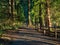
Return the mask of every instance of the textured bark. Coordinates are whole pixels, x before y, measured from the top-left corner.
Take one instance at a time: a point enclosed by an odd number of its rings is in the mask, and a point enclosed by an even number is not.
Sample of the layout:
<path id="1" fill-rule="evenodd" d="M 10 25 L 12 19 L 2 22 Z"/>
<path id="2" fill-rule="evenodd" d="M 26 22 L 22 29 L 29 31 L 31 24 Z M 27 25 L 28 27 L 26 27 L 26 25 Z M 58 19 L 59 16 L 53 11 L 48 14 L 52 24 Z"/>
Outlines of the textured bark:
<path id="1" fill-rule="evenodd" d="M 47 16 L 46 14 L 47 17 L 48 29 L 49 32 L 48 33 L 50 32 L 51 23 L 50 16 L 50 3 L 49 5 L 50 0 L 46 0 L 46 12 Z"/>

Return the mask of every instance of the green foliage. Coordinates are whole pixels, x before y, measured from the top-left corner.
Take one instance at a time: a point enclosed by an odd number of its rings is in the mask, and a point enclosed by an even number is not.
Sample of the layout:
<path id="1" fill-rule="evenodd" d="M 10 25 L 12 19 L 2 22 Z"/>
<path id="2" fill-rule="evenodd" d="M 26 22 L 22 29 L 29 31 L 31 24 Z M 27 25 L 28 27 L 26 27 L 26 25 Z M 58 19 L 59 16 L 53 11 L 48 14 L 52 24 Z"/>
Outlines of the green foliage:
<path id="1" fill-rule="evenodd" d="M 60 9 L 58 8 L 60 8 L 59 4 L 60 6 L 60 1 L 58 0 L 54 0 L 56 1 L 52 0 L 51 5 L 51 16 L 52 24 L 55 22 L 59 24 L 58 26 L 60 26 L 59 22 L 60 24 Z"/>
<path id="2" fill-rule="evenodd" d="M 14 0 L 14 13 L 15 13 L 13 17 L 14 17 L 14 21 L 13 21 L 10 19 L 8 11 L 9 8 L 8 5 L 9 7 L 8 0 L 0 0 L 0 23 L 2 26 L 1 25 L 2 30 L 7 29 L 17 29 L 23 25 L 26 25 L 24 24 L 28 23 L 28 0 Z M 42 23 L 44 27 L 45 22 L 46 10 L 46 6 L 45 8 L 46 4 L 46 0 L 30 0 L 30 13 L 31 21 L 34 26 L 35 22 L 35 21 L 39 23 L 39 15 L 40 11 L 39 13 L 40 7 L 39 9 L 40 6 L 39 5 L 41 4 L 42 15 L 40 16 L 42 19 Z M 51 16 L 51 20 L 52 24 L 55 22 L 59 24 L 59 26 L 60 26 L 59 22 L 60 24 L 60 0 L 50 0 L 50 9 L 51 13 L 50 11 Z M 15 24 L 14 25 L 14 23 L 15 23 Z"/>

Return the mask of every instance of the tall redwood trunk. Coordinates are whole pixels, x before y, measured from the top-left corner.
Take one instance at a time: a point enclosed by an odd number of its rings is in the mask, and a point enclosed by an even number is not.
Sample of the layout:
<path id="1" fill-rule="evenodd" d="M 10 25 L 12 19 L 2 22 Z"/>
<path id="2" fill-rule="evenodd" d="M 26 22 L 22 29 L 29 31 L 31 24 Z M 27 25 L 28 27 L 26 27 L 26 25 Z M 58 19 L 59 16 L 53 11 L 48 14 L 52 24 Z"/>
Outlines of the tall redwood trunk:
<path id="1" fill-rule="evenodd" d="M 50 3 L 49 5 L 50 0 L 46 0 L 46 11 L 47 17 L 48 29 L 49 33 L 50 31 L 51 24 L 50 15 Z"/>

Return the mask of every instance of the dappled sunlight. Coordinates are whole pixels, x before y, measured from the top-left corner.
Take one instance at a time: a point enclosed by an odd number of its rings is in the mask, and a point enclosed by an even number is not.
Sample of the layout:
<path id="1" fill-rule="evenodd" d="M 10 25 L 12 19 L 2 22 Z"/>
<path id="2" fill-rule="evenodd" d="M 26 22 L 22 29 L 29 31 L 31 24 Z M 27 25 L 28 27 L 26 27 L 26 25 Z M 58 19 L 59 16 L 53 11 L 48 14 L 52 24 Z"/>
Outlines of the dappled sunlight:
<path id="1" fill-rule="evenodd" d="M 0 0 L 0 45 L 60 45 L 60 1 L 58 0 Z"/>

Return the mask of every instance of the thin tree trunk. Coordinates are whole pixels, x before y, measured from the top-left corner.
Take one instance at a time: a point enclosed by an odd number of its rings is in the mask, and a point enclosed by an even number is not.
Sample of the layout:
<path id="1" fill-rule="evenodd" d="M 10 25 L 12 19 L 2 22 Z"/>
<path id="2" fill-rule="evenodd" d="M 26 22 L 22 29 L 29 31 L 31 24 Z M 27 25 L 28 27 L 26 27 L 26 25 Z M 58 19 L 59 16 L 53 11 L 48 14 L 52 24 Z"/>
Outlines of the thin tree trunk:
<path id="1" fill-rule="evenodd" d="M 9 1 L 8 5 L 9 3 L 8 12 L 8 17 L 10 20 L 11 10 L 11 0 L 9 0 Z"/>
<path id="2" fill-rule="evenodd" d="M 42 11 L 41 7 L 41 3 L 40 1 L 39 8 L 39 18 L 40 28 L 41 30 L 42 24 L 42 16 L 41 18 L 42 12 L 40 11 Z"/>
<path id="3" fill-rule="evenodd" d="M 28 0 L 28 19 L 29 23 L 28 26 L 31 27 L 32 25 L 30 13 L 30 0 Z"/>
<path id="4" fill-rule="evenodd" d="M 8 8 L 9 12 L 8 10 L 9 16 L 9 17 L 13 22 L 13 3 L 14 1 L 13 0 L 9 0 L 9 10 Z"/>
<path id="5" fill-rule="evenodd" d="M 13 2 L 15 1 L 11 0 L 11 18 L 13 21 Z"/>

